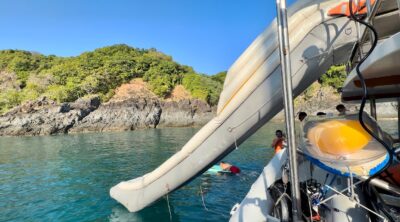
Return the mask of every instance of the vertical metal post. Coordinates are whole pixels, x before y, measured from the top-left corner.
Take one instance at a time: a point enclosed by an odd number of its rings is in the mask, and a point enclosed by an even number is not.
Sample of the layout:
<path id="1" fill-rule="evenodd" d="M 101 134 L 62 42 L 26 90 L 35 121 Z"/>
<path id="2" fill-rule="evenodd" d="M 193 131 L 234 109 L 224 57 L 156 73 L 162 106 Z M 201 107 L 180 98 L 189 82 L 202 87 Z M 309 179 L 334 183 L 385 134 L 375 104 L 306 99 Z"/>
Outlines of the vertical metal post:
<path id="1" fill-rule="evenodd" d="M 371 1 L 369 0 L 366 1 L 367 9 L 367 14 L 368 18 L 371 18 L 371 12 L 372 6 L 371 8 L 372 4 L 371 6 Z"/>
<path id="2" fill-rule="evenodd" d="M 292 209 L 293 221 L 297 221 L 301 219 L 300 195 L 300 191 L 299 187 L 297 167 L 298 167 L 297 160 L 297 155 L 295 139 L 294 111 L 293 106 L 292 83 L 289 40 L 288 31 L 287 11 L 286 6 L 286 0 L 276 0 L 277 10 L 277 22 L 279 45 L 283 88 L 284 100 L 285 116 L 286 128 L 288 143 L 289 158 L 290 164 L 290 174 L 292 198 Z"/>
<path id="3" fill-rule="evenodd" d="M 398 138 L 400 141 L 400 99 L 398 99 L 397 102 L 397 106 L 398 120 L 397 119 L 398 123 Z"/>
<path id="4" fill-rule="evenodd" d="M 359 46 L 359 57 L 360 61 L 362 59 L 364 55 L 362 43 L 362 37 L 360 23 L 355 21 L 354 22 L 356 26 L 357 38 L 357 42 L 359 43 L 358 48 Z M 355 11 L 354 12 L 355 15 L 357 11 L 359 7 L 359 0 L 355 0 L 351 6 L 349 4 L 349 7 L 352 7 L 355 3 L 357 10 Z"/>
<path id="5" fill-rule="evenodd" d="M 370 25 L 373 25 L 372 10 L 371 0 L 367 0 L 366 2 L 367 8 L 367 18 L 369 22 Z M 368 29 L 366 29 L 366 31 L 369 30 L 370 34 L 370 38 L 371 46 L 374 38 L 374 37 L 373 33 Z"/>
<path id="6" fill-rule="evenodd" d="M 371 98 L 370 101 L 370 112 L 372 117 L 376 120 L 377 120 L 376 105 L 376 100 L 373 98 Z"/>
<path id="7" fill-rule="evenodd" d="M 397 3 L 399 15 L 400 15 L 400 0 L 397 0 Z"/>

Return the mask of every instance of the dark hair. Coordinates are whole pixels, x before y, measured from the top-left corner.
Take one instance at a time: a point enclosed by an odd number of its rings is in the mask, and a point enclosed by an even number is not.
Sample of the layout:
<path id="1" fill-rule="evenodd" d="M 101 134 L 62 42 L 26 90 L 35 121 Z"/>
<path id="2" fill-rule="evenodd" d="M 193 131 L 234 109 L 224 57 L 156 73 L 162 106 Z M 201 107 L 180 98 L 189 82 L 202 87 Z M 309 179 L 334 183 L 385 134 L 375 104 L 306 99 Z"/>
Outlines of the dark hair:
<path id="1" fill-rule="evenodd" d="M 284 133 L 280 130 L 276 130 L 275 134 L 278 133 L 279 133 L 283 134 Z"/>
<path id="2" fill-rule="evenodd" d="M 315 115 L 320 116 L 326 115 L 326 113 L 324 112 L 319 112 Z"/>
<path id="3" fill-rule="evenodd" d="M 336 110 L 340 111 L 338 110 L 342 109 L 345 109 L 345 106 L 342 104 L 340 104 L 336 106 Z"/>
<path id="4" fill-rule="evenodd" d="M 307 116 L 307 113 L 305 112 L 299 112 L 298 116 Z"/>
<path id="5" fill-rule="evenodd" d="M 225 164 L 225 162 L 223 161 L 219 162 Z"/>

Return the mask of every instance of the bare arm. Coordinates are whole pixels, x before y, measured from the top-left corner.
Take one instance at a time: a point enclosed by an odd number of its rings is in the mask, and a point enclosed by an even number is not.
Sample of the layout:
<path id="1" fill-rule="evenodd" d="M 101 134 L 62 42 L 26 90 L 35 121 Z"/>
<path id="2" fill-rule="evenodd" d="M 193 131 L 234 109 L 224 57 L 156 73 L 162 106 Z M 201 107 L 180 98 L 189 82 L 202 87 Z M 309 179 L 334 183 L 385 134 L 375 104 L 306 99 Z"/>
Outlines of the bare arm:
<path id="1" fill-rule="evenodd" d="M 274 148 L 276 144 L 278 141 L 278 140 L 276 137 L 272 142 L 271 147 Z"/>

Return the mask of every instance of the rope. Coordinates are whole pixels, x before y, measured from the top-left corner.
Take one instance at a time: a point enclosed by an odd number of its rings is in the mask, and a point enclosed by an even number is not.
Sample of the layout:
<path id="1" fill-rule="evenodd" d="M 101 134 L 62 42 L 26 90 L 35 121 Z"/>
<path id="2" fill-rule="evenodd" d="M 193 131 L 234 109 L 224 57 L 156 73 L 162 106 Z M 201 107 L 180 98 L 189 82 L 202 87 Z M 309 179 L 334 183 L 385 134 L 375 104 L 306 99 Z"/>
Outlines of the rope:
<path id="1" fill-rule="evenodd" d="M 321 201 L 317 204 L 317 206 L 323 204 L 337 196 L 337 194 L 333 194 L 333 195 Z M 354 182 L 353 187 L 355 187 L 363 182 L 364 181 L 359 181 L 355 183 Z M 347 187 L 343 189 L 339 192 L 344 192 L 349 189 Z M 325 185 L 328 189 L 330 186 L 325 184 L 324 187 Z"/>
<path id="2" fill-rule="evenodd" d="M 354 202 L 361 207 L 382 219 L 384 220 L 382 221 L 387 221 L 386 218 L 385 218 L 379 214 L 374 211 L 363 205 L 357 201 L 354 200 L 353 202 Z M 342 196 L 347 197 L 349 197 L 345 195 L 339 191 L 338 191 L 332 187 L 328 186 L 330 185 L 324 185 L 336 193 Z"/>
<path id="3" fill-rule="evenodd" d="M 167 202 L 169 213 L 170 221 L 172 222 L 172 215 L 170 206 L 169 201 L 169 196 L 167 192 L 166 196 Z"/>
<path id="4" fill-rule="evenodd" d="M 286 192 L 282 193 L 279 191 L 281 194 L 281 196 L 276 200 L 275 205 L 276 207 L 282 199 L 283 197 L 287 197 L 290 201 L 292 201 L 290 196 L 286 193 L 284 193 Z"/>
<path id="5" fill-rule="evenodd" d="M 205 201 L 202 188 L 200 184 L 199 188 L 200 187 L 201 198 L 202 200 L 202 204 L 205 210 L 212 213 L 223 216 L 224 217 L 226 217 L 226 215 L 215 211 L 211 210 L 206 207 Z"/>
<path id="6" fill-rule="evenodd" d="M 206 207 L 203 193 L 201 185 L 200 186 L 200 190 L 202 201 L 203 206 L 206 211 L 208 211 L 210 210 Z"/>
<path id="7" fill-rule="evenodd" d="M 229 128 L 228 130 L 231 134 L 232 132 L 233 139 L 234 137 L 234 143 L 236 151 L 238 148 L 236 136 L 234 132 L 233 133 L 234 128 Z"/>

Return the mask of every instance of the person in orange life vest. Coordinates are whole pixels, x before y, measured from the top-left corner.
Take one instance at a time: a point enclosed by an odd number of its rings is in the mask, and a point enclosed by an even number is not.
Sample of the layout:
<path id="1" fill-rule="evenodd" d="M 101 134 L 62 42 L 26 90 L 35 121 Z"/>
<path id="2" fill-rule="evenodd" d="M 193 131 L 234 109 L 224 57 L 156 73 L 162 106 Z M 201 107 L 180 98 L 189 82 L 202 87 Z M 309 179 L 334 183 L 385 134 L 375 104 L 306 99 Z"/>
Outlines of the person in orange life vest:
<path id="1" fill-rule="evenodd" d="M 285 137 L 284 139 L 283 132 L 281 130 L 277 130 L 275 133 L 276 137 L 273 141 L 271 145 L 271 147 L 273 147 L 275 151 L 275 153 L 278 153 L 280 151 L 284 148 L 284 143 Z"/>
<path id="2" fill-rule="evenodd" d="M 221 161 L 220 163 L 220 167 L 224 170 L 229 171 L 234 174 L 236 174 L 240 173 L 240 169 L 237 167 L 225 162 Z"/>

